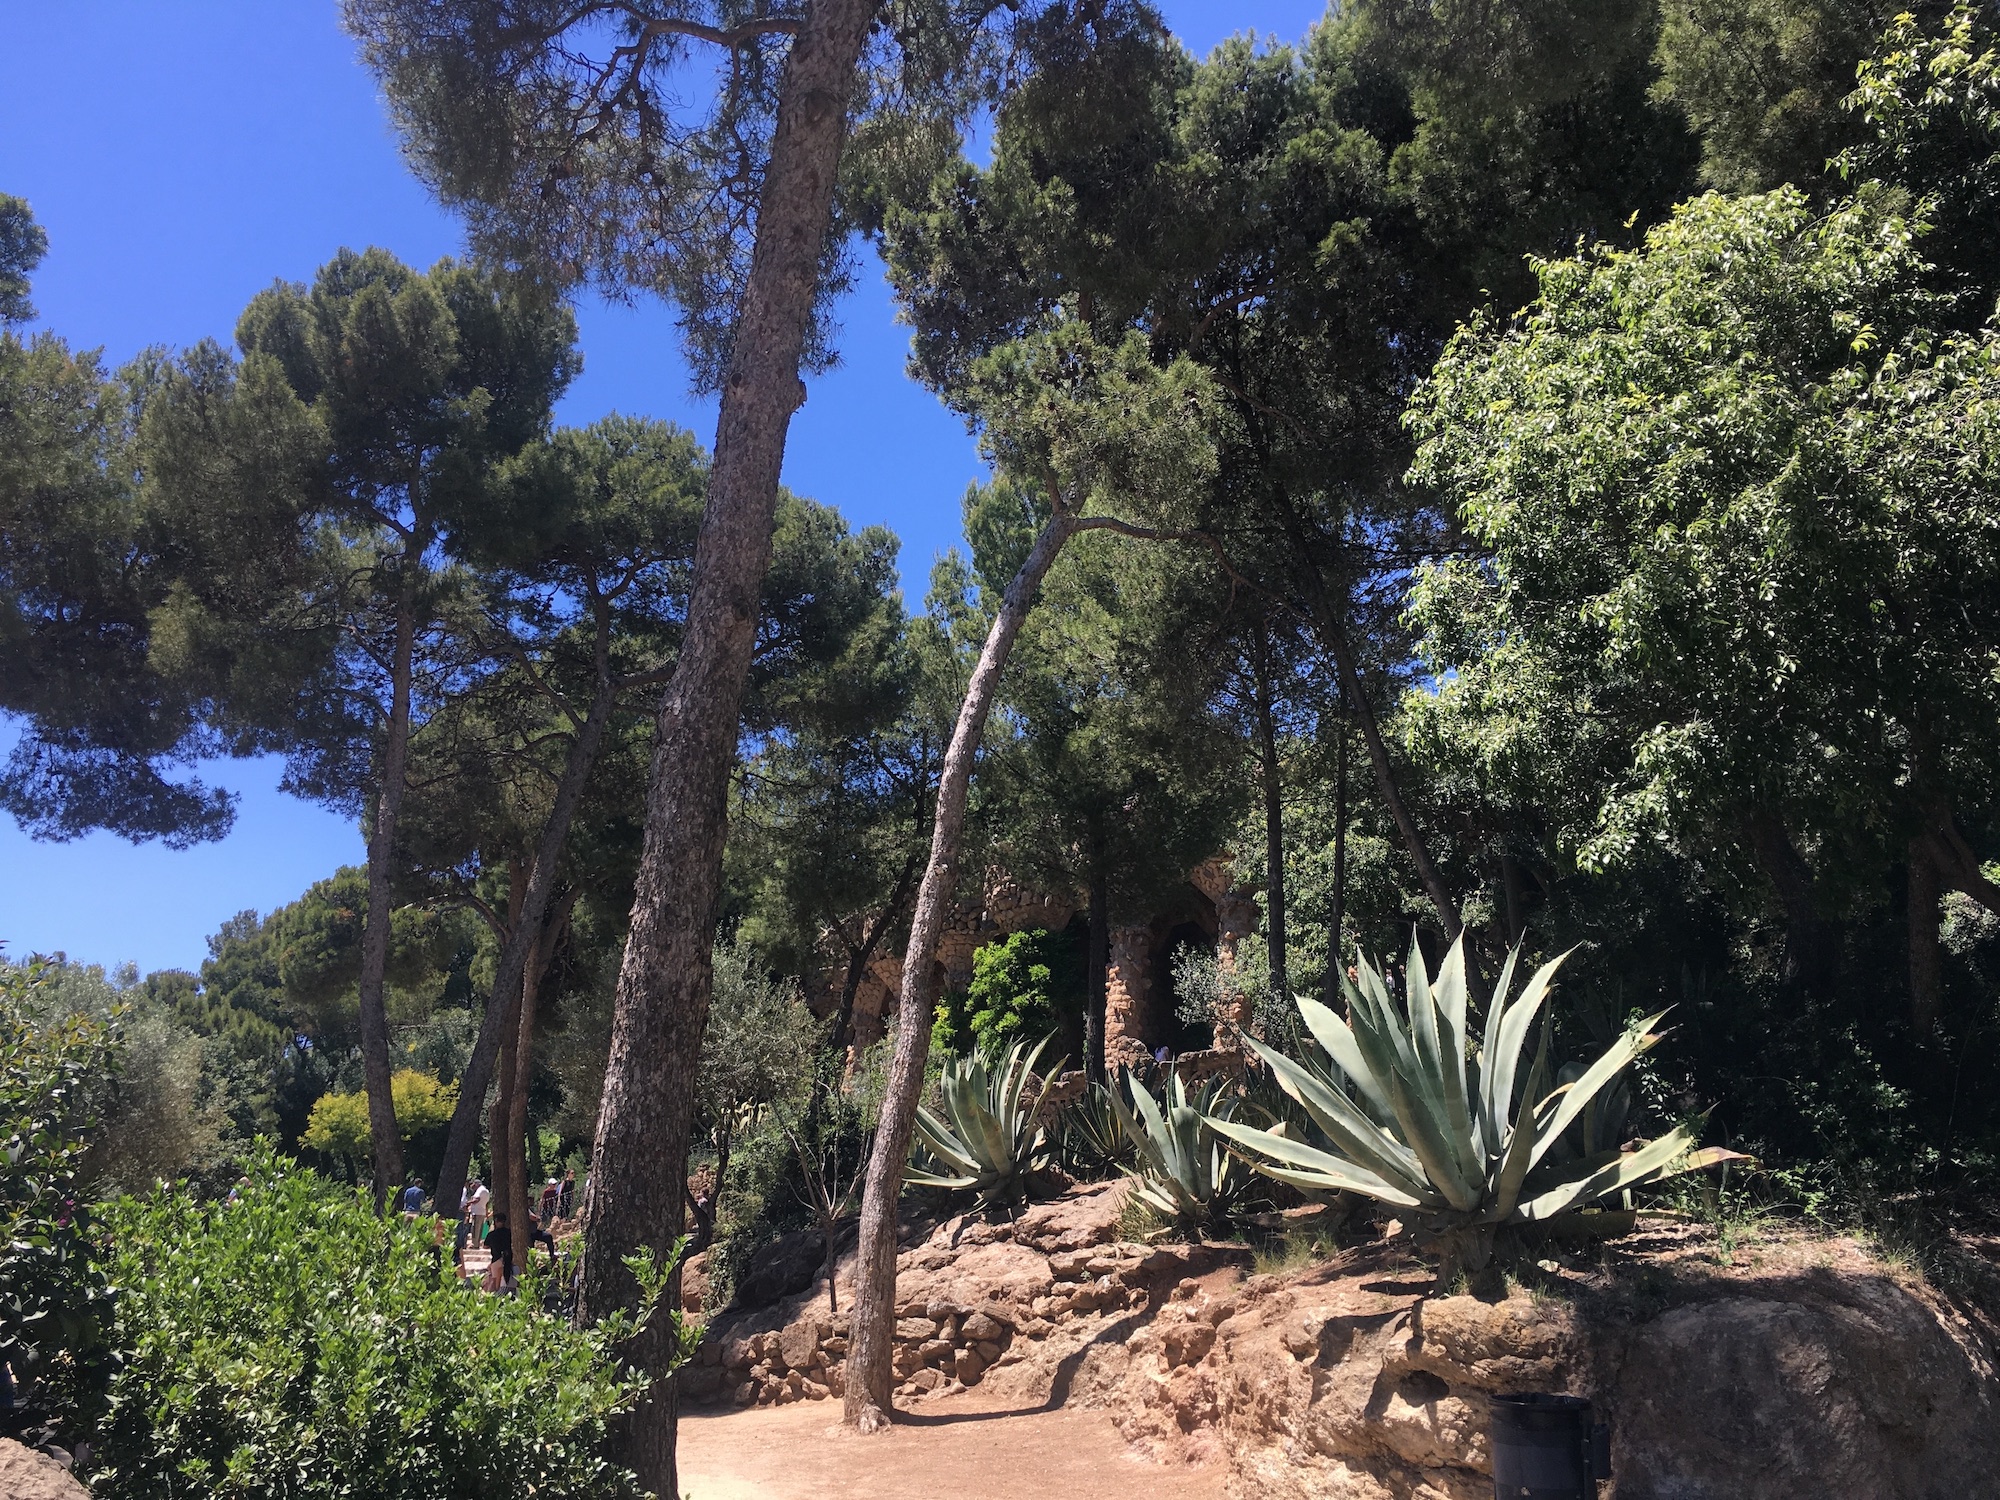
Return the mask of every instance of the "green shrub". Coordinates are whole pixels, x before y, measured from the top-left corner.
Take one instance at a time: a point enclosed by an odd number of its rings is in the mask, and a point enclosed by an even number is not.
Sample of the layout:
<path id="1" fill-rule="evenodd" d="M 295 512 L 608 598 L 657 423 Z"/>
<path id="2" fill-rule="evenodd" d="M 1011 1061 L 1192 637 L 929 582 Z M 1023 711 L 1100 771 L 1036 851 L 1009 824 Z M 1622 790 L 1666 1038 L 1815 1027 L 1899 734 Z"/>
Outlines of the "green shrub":
<path id="1" fill-rule="evenodd" d="M 6 1153 L 0 1161 L 0 1360 L 10 1364 L 32 1403 L 64 1430 L 95 1408 L 108 1372 L 113 1295 L 101 1262 L 90 1209 L 79 1182 L 91 1124 L 90 1094 L 115 1068 L 118 1044 L 115 1022 L 78 1015 L 38 1025 L 38 995 L 51 971 L 38 962 L 23 966 L 0 964 L 0 1137 Z"/>
<path id="2" fill-rule="evenodd" d="M 583 1331 L 539 1312 L 531 1279 L 517 1299 L 485 1295 L 455 1277 L 438 1220 L 378 1219 L 364 1194 L 335 1186 L 259 1147 L 238 1202 L 201 1204 L 173 1189 L 111 1206 L 122 1367 L 113 1383 L 92 1481 L 100 1500 L 157 1496 L 354 1497 L 610 1497 L 636 1494 L 632 1478 L 599 1455 L 607 1422 L 635 1399 L 641 1385 L 610 1352 L 633 1327 L 624 1315 Z"/>
<path id="3" fill-rule="evenodd" d="M 960 1053 L 977 1048 L 996 1056 L 1015 1040 L 1047 1036 L 1063 1030 L 1068 1019 L 1066 1001 L 1079 982 L 1075 945 L 1064 932 L 1022 930 L 974 951 L 972 979 L 963 997 L 949 996 L 941 1005 L 932 1043 L 941 1050 Z"/>

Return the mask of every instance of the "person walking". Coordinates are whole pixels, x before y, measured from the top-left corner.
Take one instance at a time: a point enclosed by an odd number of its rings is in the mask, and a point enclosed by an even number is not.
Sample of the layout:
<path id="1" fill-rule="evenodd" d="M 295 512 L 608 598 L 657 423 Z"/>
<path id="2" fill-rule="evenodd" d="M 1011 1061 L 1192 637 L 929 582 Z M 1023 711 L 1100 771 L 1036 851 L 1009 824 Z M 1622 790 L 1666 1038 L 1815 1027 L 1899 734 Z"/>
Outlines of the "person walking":
<path id="1" fill-rule="evenodd" d="M 569 1219 L 573 1214 L 575 1190 L 575 1169 L 568 1169 L 565 1174 L 560 1189 L 558 1203 L 558 1218 Z"/>
<path id="2" fill-rule="evenodd" d="M 413 1178 L 402 1194 L 401 1207 L 404 1214 L 414 1216 L 422 1212 L 426 1201 L 423 1186 L 420 1179 Z"/>
<path id="3" fill-rule="evenodd" d="M 475 1239 L 483 1239 L 486 1234 L 486 1224 L 492 1200 L 491 1193 L 480 1178 L 475 1177 L 472 1182 L 472 1188 L 466 1204 L 465 1215 L 472 1223 Z"/>
<path id="4" fill-rule="evenodd" d="M 539 1218 L 544 1229 L 551 1227 L 558 1215 L 558 1208 L 561 1194 L 558 1178 L 548 1179 L 540 1194 Z"/>
<path id="5" fill-rule="evenodd" d="M 502 1212 L 493 1215 L 493 1226 L 486 1238 L 486 1247 L 492 1258 L 483 1283 L 484 1289 L 489 1292 L 512 1295 L 518 1285 L 512 1237 L 506 1214 Z"/>

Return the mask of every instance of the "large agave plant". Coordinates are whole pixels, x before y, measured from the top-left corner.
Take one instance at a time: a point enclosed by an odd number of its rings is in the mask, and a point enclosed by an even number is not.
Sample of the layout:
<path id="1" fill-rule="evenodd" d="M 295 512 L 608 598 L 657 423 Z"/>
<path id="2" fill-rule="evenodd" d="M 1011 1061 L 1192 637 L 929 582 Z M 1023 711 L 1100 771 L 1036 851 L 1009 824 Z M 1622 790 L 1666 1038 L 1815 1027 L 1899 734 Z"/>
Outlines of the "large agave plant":
<path id="1" fill-rule="evenodd" d="M 1137 1159 L 1126 1167 L 1135 1197 L 1161 1216 L 1192 1228 L 1217 1228 L 1232 1217 L 1253 1179 L 1215 1132 L 1233 1113 L 1234 1099 L 1227 1096 L 1227 1081 L 1216 1077 L 1191 1098 L 1178 1072 L 1171 1072 L 1159 1100 L 1135 1077 L 1126 1074 L 1123 1088 L 1115 1086 L 1106 1091 Z M 1132 1102 L 1129 1108 L 1123 1096 L 1128 1087 Z"/>
<path id="2" fill-rule="evenodd" d="M 1517 997 L 1509 998 L 1516 955 L 1510 955 L 1495 989 L 1477 1054 L 1467 1044 L 1467 994 L 1462 945 L 1454 944 L 1433 983 L 1414 941 L 1408 964 L 1407 1009 L 1397 1007 L 1381 974 L 1362 958 L 1357 983 L 1344 981 L 1349 1020 L 1306 998 L 1297 1001 L 1304 1024 L 1334 1066 L 1328 1069 L 1250 1039 L 1279 1082 L 1332 1143 L 1333 1151 L 1217 1115 L 1207 1120 L 1259 1173 L 1313 1192 L 1352 1191 L 1411 1211 L 1412 1224 L 1431 1237 L 1450 1237 L 1456 1253 L 1477 1260 L 1496 1226 L 1546 1221 L 1646 1183 L 1728 1158 L 1734 1153 L 1697 1150 L 1686 1126 L 1629 1152 L 1598 1139 L 1587 1154 L 1566 1157 L 1557 1146 L 1585 1135 L 1571 1126 L 1611 1111 L 1592 1111 L 1634 1059 L 1657 1043 L 1657 1015 L 1625 1030 L 1596 1061 L 1557 1085 L 1549 1063 L 1550 1028 L 1544 1011 L 1537 1051 L 1524 1081 L 1518 1077 L 1522 1054 L 1562 958 L 1541 967 Z"/>
<path id="3" fill-rule="evenodd" d="M 996 1061 L 977 1051 L 946 1064 L 941 1083 L 944 1119 L 922 1106 L 918 1107 L 912 1165 L 904 1177 L 907 1184 L 975 1192 L 982 1207 L 1021 1202 L 1027 1195 L 1032 1177 L 1047 1170 L 1052 1160 L 1048 1138 L 1037 1118 L 1049 1082 L 1044 1081 L 1031 1103 L 1023 1100 L 1047 1041 L 1029 1047 L 1017 1040 Z"/>

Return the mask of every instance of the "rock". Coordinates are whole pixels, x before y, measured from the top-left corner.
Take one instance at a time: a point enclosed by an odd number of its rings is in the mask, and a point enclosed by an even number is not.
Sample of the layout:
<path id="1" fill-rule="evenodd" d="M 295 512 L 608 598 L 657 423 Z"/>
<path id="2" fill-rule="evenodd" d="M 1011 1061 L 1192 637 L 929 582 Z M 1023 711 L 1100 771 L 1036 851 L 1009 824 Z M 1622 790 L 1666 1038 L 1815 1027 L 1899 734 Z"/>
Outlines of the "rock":
<path id="1" fill-rule="evenodd" d="M 968 1387 L 978 1382 L 988 1363 L 977 1353 L 970 1349 L 958 1349 L 953 1356 L 952 1373 L 956 1380 Z"/>
<path id="2" fill-rule="evenodd" d="M 703 1401 L 716 1398 L 721 1394 L 726 1376 L 724 1370 L 718 1365 L 689 1365 L 678 1373 L 677 1378 L 681 1391 L 692 1400 Z"/>
<path id="3" fill-rule="evenodd" d="M 829 1331 L 824 1324 L 809 1318 L 788 1325 L 778 1334 L 778 1345 L 786 1365 L 794 1370 L 810 1369 L 817 1361 L 817 1354 L 820 1343 Z"/>
<path id="4" fill-rule="evenodd" d="M 10 1500 L 89 1500 L 89 1492 L 60 1461 L 11 1439 L 0 1438 L 0 1495 Z"/>
<path id="5" fill-rule="evenodd" d="M 908 1384 L 917 1391 L 926 1392 L 935 1391 L 945 1383 L 945 1377 L 942 1372 L 934 1368 L 926 1368 L 915 1371 Z"/>
<path id="6" fill-rule="evenodd" d="M 739 1406 L 746 1406 L 752 1404 L 757 1398 L 759 1387 L 755 1382 L 745 1381 L 737 1386 L 732 1394 L 732 1401 Z"/>
<path id="7" fill-rule="evenodd" d="M 731 1338 L 722 1344 L 722 1364 L 729 1369 L 746 1369 L 753 1363 L 757 1356 L 753 1340 L 741 1338 Z"/>
<path id="8" fill-rule="evenodd" d="M 827 1359 L 836 1360 L 844 1358 L 849 1348 L 848 1338 L 841 1336 L 832 1336 L 821 1341 L 821 1348 Z"/>
<path id="9" fill-rule="evenodd" d="M 980 1341 L 971 1346 L 985 1364 L 990 1366 L 998 1360 L 1004 1351 L 1001 1343 L 996 1341 Z"/>
<path id="10" fill-rule="evenodd" d="M 818 1229 L 804 1229 L 785 1233 L 753 1254 L 735 1289 L 732 1309 L 758 1311 L 812 1285 L 825 1261 L 825 1240 Z"/>
<path id="11" fill-rule="evenodd" d="M 831 1393 L 829 1386 L 810 1380 L 805 1382 L 801 1389 L 801 1393 L 806 1399 L 815 1400 L 823 1400 L 828 1398 Z"/>
<path id="12" fill-rule="evenodd" d="M 895 1331 L 895 1337 L 898 1342 L 920 1343 L 935 1337 L 937 1333 L 937 1326 L 930 1319 L 920 1317 L 902 1317 L 897 1320 Z"/>
<path id="13" fill-rule="evenodd" d="M 968 1315 L 960 1330 L 965 1339 L 975 1343 L 983 1341 L 996 1341 L 1002 1338 L 1008 1330 L 1005 1326 L 985 1311 L 977 1311 Z"/>
<path id="14" fill-rule="evenodd" d="M 707 1251 L 688 1258 L 681 1268 L 681 1305 L 684 1312 L 698 1314 L 702 1312 L 708 1299 L 710 1285 L 707 1270 Z"/>
<path id="15" fill-rule="evenodd" d="M 947 1339 L 932 1339 L 919 1346 L 917 1353 L 921 1362 L 927 1365 L 949 1361 L 954 1351 L 954 1347 Z"/>

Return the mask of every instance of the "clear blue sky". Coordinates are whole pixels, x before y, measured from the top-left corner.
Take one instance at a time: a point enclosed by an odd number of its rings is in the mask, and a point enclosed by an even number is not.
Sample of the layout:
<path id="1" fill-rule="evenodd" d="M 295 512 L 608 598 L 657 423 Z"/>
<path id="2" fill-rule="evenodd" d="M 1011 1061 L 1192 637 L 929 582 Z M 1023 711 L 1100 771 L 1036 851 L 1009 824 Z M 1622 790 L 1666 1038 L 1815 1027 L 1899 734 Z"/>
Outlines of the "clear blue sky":
<path id="1" fill-rule="evenodd" d="M 244 303 L 275 278 L 305 280 L 339 246 L 381 245 L 419 266 L 460 249 L 460 231 L 402 167 L 389 123 L 329 0 L 92 0 L 88 3 L 14 7 L 0 105 L 0 190 L 27 197 L 51 239 L 33 294 L 44 325 L 117 364 L 148 345 L 185 346 L 207 335 L 226 340 Z M 219 922 L 245 907 L 267 912 L 363 851 L 354 826 L 276 791 L 275 764 L 235 763 L 211 768 L 211 778 L 241 793 L 236 828 L 224 841 L 181 853 L 96 835 L 65 845 L 36 844 L 0 815 L 0 936 L 11 955 L 62 950 L 81 961 L 195 968 Z M 853 524 L 885 523 L 902 538 L 905 590 L 918 604 L 933 557 L 958 541 L 958 499 L 983 469 L 962 425 L 902 373 L 907 339 L 873 265 L 842 311 L 841 368 L 815 381 L 791 430 L 784 478 L 794 489 L 839 507 Z M 713 408 L 691 398 L 670 315 L 657 304 L 628 309 L 588 302 L 578 309 L 586 364 L 559 417 L 585 423 L 613 409 L 673 418 L 711 439 Z M 1296 40 L 1325 9 L 1322 0 L 1165 0 L 1170 23 L 1197 52 L 1243 29 Z"/>

